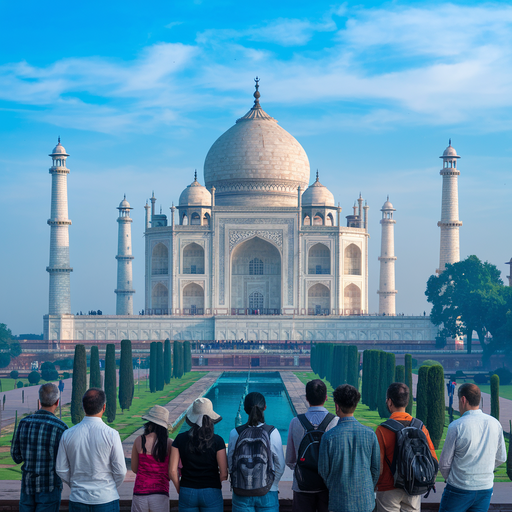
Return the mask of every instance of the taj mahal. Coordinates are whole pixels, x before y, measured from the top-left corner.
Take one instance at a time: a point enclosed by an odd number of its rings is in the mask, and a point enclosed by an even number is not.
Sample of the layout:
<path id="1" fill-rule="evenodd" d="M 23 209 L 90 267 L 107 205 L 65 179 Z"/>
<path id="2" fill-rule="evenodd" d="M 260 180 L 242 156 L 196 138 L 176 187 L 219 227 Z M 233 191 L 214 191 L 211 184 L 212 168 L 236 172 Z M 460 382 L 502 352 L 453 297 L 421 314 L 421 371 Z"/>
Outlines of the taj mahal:
<path id="1" fill-rule="evenodd" d="M 67 152 L 59 141 L 50 155 L 52 183 L 50 230 L 49 311 L 44 317 L 44 335 L 46 340 L 162 340 L 166 339 L 213 340 L 380 340 L 413 341 L 434 340 L 437 330 L 428 317 L 400 317 L 395 312 L 395 258 L 394 249 L 395 209 L 388 197 L 381 209 L 381 250 L 378 312 L 368 311 L 368 207 L 361 194 L 343 218 L 341 208 L 317 172 L 312 178 L 308 156 L 298 141 L 261 108 L 258 79 L 252 108 L 213 143 L 205 158 L 203 181 L 196 175 L 167 215 L 157 212 L 155 193 L 145 205 L 145 314 L 133 314 L 131 206 L 126 197 L 119 203 L 116 305 L 116 315 L 75 316 L 71 314 L 70 287 L 69 227 L 67 193 Z M 457 186 L 457 154 L 451 143 L 443 153 L 441 231 L 439 273 L 448 264 L 459 260 L 459 230 Z"/>

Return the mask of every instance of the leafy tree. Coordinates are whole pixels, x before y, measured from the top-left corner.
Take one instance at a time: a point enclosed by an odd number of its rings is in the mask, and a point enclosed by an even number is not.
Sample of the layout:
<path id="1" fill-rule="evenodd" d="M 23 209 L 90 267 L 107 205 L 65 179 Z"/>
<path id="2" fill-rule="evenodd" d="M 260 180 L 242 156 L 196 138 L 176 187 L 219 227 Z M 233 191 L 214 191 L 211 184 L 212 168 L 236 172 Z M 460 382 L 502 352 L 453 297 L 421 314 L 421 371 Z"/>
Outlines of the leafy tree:
<path id="1" fill-rule="evenodd" d="M 405 366 L 403 365 L 398 365 L 397 367 L 396 365 L 395 376 L 395 382 L 398 382 L 405 383 Z"/>
<path id="2" fill-rule="evenodd" d="M 99 351 L 98 346 L 95 345 L 91 347 L 90 354 L 90 388 L 101 388 L 101 375 L 99 361 Z"/>
<path id="3" fill-rule="evenodd" d="M 41 375 L 36 371 L 32 371 L 28 376 L 28 380 L 30 384 L 38 384 L 41 378 Z"/>
<path id="4" fill-rule="evenodd" d="M 87 388 L 86 377 L 87 373 L 86 358 L 86 350 L 84 345 L 78 344 L 75 348 L 72 385 L 71 410 L 71 419 L 74 425 L 80 422 L 84 416 L 84 413 L 82 405 L 82 398 Z"/>
<path id="5" fill-rule="evenodd" d="M 191 345 L 190 341 L 186 340 L 183 345 L 184 357 L 184 373 L 187 373 L 191 371 L 192 367 L 192 358 Z"/>
<path id="6" fill-rule="evenodd" d="M 490 388 L 491 386 L 491 415 L 499 421 L 500 414 L 499 393 L 500 378 L 496 373 L 491 376 Z"/>
<path id="7" fill-rule="evenodd" d="M 406 412 L 412 415 L 414 398 L 413 397 L 413 391 L 412 368 L 412 356 L 409 354 L 405 354 L 405 384 L 409 387 L 410 395 L 409 402 L 406 408 Z"/>
<path id="8" fill-rule="evenodd" d="M 21 345 L 17 340 L 13 339 L 11 330 L 7 328 L 7 324 L 0 323 L 0 368 L 5 368 L 10 364 L 11 358 L 17 358 L 21 353 Z"/>
<path id="9" fill-rule="evenodd" d="M 164 361 L 163 346 L 162 342 L 156 342 L 156 360 L 157 364 L 156 371 L 156 391 L 160 391 L 164 389 Z"/>
<path id="10" fill-rule="evenodd" d="M 41 378 L 46 381 L 51 381 L 58 380 L 59 376 L 54 364 L 51 362 L 47 361 L 47 362 L 42 363 L 40 368 L 41 372 Z"/>
<path id="11" fill-rule="evenodd" d="M 117 404 L 116 395 L 117 388 L 115 352 L 115 344 L 107 344 L 106 349 L 105 362 L 104 390 L 106 395 L 106 411 L 107 421 L 110 423 L 115 421 Z"/>
<path id="12" fill-rule="evenodd" d="M 152 393 L 156 391 L 157 373 L 157 361 L 156 342 L 152 342 L 150 345 L 150 365 L 149 380 L 150 392 Z"/>
<path id="13" fill-rule="evenodd" d="M 17 380 L 19 376 L 19 372 L 16 370 L 14 370 L 10 372 L 10 377 L 15 380 Z"/>
<path id="14" fill-rule="evenodd" d="M 421 366 L 418 371 L 417 393 L 416 396 L 416 417 L 422 421 L 426 426 L 428 417 L 428 371 L 430 367 L 426 366 Z"/>
<path id="15" fill-rule="evenodd" d="M 121 343 L 120 369 L 119 374 L 119 402 L 122 410 L 130 408 L 134 393 L 133 359 L 132 358 L 132 346 L 130 340 L 122 340 Z"/>
<path id="16" fill-rule="evenodd" d="M 436 365 L 428 367 L 427 378 L 428 382 L 427 389 L 427 409 L 428 409 L 426 426 L 429 432 L 430 436 L 435 448 L 438 449 L 443 433 L 445 421 L 445 410 L 444 371 L 442 366 Z"/>
<path id="17" fill-rule="evenodd" d="M 169 384 L 172 377 L 172 353 L 170 340 L 166 339 L 164 343 L 164 378 L 165 384 Z"/>
<path id="18" fill-rule="evenodd" d="M 471 353 L 472 332 L 476 331 L 484 353 L 484 361 L 488 361 L 495 347 L 486 340 L 486 335 L 491 329 L 496 330 L 503 325 L 505 316 L 497 314 L 497 310 L 504 304 L 500 289 L 503 285 L 498 268 L 487 262 L 482 263 L 474 254 L 462 261 L 451 264 L 447 264 L 445 270 L 438 276 L 433 275 L 428 279 L 426 292 L 427 300 L 432 303 L 431 320 L 436 326 L 442 326 L 442 332 L 453 337 L 467 335 L 467 352 Z"/>

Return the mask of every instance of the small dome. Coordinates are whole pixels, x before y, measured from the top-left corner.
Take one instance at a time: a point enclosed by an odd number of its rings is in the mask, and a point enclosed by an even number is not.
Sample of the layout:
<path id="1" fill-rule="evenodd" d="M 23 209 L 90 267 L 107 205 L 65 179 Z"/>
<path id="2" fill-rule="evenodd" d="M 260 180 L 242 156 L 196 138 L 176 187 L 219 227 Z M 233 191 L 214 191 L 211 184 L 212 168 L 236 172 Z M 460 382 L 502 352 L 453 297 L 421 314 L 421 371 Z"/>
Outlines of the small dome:
<path id="1" fill-rule="evenodd" d="M 61 145 L 60 140 L 60 136 L 58 139 L 58 143 L 54 148 L 52 152 L 49 156 L 58 155 L 69 156 L 66 152 L 65 148 Z"/>
<path id="2" fill-rule="evenodd" d="M 451 138 L 449 141 L 449 145 L 445 150 L 441 158 L 460 158 L 460 156 L 458 156 L 456 150 L 451 145 Z"/>
<path id="3" fill-rule="evenodd" d="M 118 209 L 132 209 L 130 203 L 126 200 L 126 196 L 125 194 L 124 198 L 119 205 Z"/>
<path id="4" fill-rule="evenodd" d="M 387 199 L 387 200 L 384 204 L 381 210 L 381 211 L 386 210 L 391 210 L 396 211 L 393 206 L 391 202 L 389 200 L 389 195 Z"/>
<path id="5" fill-rule="evenodd" d="M 195 179 L 181 194 L 179 200 L 179 206 L 211 206 L 211 193 Z"/>
<path id="6" fill-rule="evenodd" d="M 315 182 L 310 186 L 305 191 L 302 196 L 302 206 L 335 206 L 334 196 L 327 188 L 319 182 L 318 174 Z"/>

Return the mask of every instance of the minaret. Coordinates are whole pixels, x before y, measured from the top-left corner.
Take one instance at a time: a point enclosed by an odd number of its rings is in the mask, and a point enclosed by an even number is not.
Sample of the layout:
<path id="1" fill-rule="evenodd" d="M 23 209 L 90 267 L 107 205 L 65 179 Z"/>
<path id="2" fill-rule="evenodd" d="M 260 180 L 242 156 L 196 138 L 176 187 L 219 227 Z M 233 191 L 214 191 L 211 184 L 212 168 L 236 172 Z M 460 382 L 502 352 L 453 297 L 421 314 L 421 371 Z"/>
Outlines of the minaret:
<path id="1" fill-rule="evenodd" d="M 511 275 L 505 277 L 507 277 L 508 278 L 509 286 L 512 287 L 512 262 L 512 258 L 507 262 L 505 262 L 505 264 L 510 265 L 510 273 Z"/>
<path id="2" fill-rule="evenodd" d="M 382 227 L 380 264 L 380 284 L 378 293 L 379 295 L 379 315 L 396 316 L 396 311 L 395 298 L 397 291 L 395 288 L 395 264 L 396 258 L 394 254 L 394 226 L 396 222 L 393 218 L 393 212 L 397 211 L 393 207 L 389 200 L 389 195 L 381 210 L 382 214 L 382 218 L 380 222 Z"/>
<path id="3" fill-rule="evenodd" d="M 130 214 L 131 207 L 127 200 L 125 195 L 123 200 L 117 209 L 119 210 L 119 216 L 117 220 L 119 224 L 118 233 L 118 254 L 116 258 L 118 262 L 117 283 L 117 288 L 115 292 L 117 296 L 116 303 L 116 315 L 133 315 L 133 295 L 135 292 L 132 287 L 132 260 L 135 258 L 132 256 L 131 229 L 132 220 Z"/>
<path id="4" fill-rule="evenodd" d="M 146 199 L 146 203 L 144 207 L 145 209 L 145 222 L 146 230 L 147 230 L 151 227 L 150 220 L 150 207 L 147 200 Z"/>
<path id="5" fill-rule="evenodd" d="M 451 264 L 460 261 L 459 234 L 459 229 L 462 224 L 459 220 L 458 197 L 458 177 L 460 173 L 457 167 L 457 161 L 460 157 L 451 145 L 451 138 L 448 146 L 441 157 L 443 160 L 443 168 L 439 173 L 443 177 L 442 198 L 442 206 L 441 219 L 437 224 L 441 228 L 440 251 L 440 261 L 437 273 L 443 272 L 446 264 Z"/>
<path id="6" fill-rule="evenodd" d="M 50 226 L 50 256 L 49 265 L 46 269 L 50 276 L 49 283 L 49 315 L 55 315 L 71 314 L 70 293 L 70 274 L 73 270 L 70 266 L 69 247 L 69 226 L 71 222 L 68 218 L 67 175 L 70 171 L 66 167 L 66 160 L 69 155 L 61 144 L 59 136 L 57 145 L 49 156 L 52 157 L 52 167 L 48 170 L 52 177 L 51 212 L 51 218 L 47 221 Z"/>

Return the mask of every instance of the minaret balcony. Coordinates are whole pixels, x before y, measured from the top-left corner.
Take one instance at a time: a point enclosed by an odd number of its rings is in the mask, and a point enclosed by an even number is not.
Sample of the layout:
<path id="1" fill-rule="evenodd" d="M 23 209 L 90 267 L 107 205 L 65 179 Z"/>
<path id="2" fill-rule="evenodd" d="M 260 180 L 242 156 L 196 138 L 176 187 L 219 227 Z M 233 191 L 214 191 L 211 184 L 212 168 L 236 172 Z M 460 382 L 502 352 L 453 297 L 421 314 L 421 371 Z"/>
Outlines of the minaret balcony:
<path id="1" fill-rule="evenodd" d="M 134 294 L 135 292 L 135 290 L 119 290 L 117 289 L 113 291 L 117 294 Z"/>
<path id="2" fill-rule="evenodd" d="M 68 273 L 73 271 L 73 268 L 69 267 L 66 268 L 62 267 L 46 267 L 46 271 L 50 273 Z"/>
<path id="3" fill-rule="evenodd" d="M 135 259 L 134 258 L 134 256 L 130 255 L 117 255 L 114 257 L 118 260 L 127 260 L 127 261 Z"/>
<path id="4" fill-rule="evenodd" d="M 460 221 L 456 221 L 442 222 L 440 221 L 437 223 L 438 227 L 460 227 L 464 224 Z"/>
<path id="5" fill-rule="evenodd" d="M 70 170 L 64 167 L 52 167 L 49 169 L 49 173 L 52 174 L 69 174 L 70 172 Z"/>
<path id="6" fill-rule="evenodd" d="M 63 220 L 57 219 L 48 219 L 47 224 L 51 226 L 68 226 L 72 224 L 71 220 L 67 219 Z"/>

